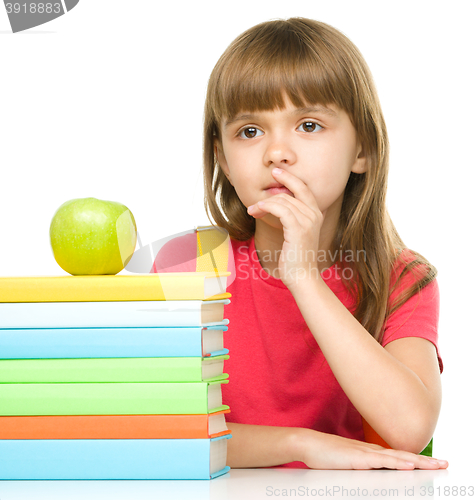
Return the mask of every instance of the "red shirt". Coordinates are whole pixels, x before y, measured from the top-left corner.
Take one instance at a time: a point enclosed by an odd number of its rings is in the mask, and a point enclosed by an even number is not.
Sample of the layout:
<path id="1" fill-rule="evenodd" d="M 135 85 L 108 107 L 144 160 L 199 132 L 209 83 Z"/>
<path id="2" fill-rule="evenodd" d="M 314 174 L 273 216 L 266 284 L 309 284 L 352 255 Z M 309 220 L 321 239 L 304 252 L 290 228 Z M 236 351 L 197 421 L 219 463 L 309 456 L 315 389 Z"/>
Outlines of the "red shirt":
<path id="1" fill-rule="evenodd" d="M 257 256 L 253 238 L 246 242 L 231 240 L 235 263 L 236 277 L 227 290 L 232 294 L 231 303 L 225 307 L 225 317 L 229 319 L 228 331 L 224 334 L 225 347 L 229 349 L 230 358 L 225 363 L 225 372 L 229 374 L 229 384 L 223 385 L 223 403 L 230 406 L 231 413 L 227 414 L 227 421 L 231 422 L 260 425 L 303 427 L 364 441 L 361 416 L 347 397 L 334 376 L 323 354 L 307 326 L 291 293 L 283 283 L 263 270 Z M 437 349 L 437 332 L 439 309 L 439 295 L 437 282 L 433 281 L 390 316 L 386 324 L 382 345 L 403 337 L 422 337 L 433 343 Z M 324 281 L 349 311 L 355 310 L 355 303 L 336 273 L 336 267 L 332 266 L 321 274 Z M 412 278 L 407 278 L 403 285 L 408 285 Z M 287 466 L 304 466 L 298 462 Z M 439 355 L 440 371 L 443 366 Z"/>
<path id="2" fill-rule="evenodd" d="M 223 403 L 230 406 L 231 411 L 226 417 L 229 422 L 262 425 L 303 427 L 364 441 L 361 416 L 347 397 L 334 376 L 324 356 L 306 324 L 292 295 L 282 281 L 271 276 L 263 270 L 257 256 L 253 236 L 248 242 L 240 242 L 230 238 L 230 249 L 234 257 L 228 259 L 228 270 L 232 272 L 227 289 L 232 295 L 230 304 L 225 307 L 225 318 L 229 319 L 228 331 L 224 335 L 224 343 L 231 357 L 225 363 L 224 371 L 229 374 L 229 383 L 222 385 Z M 415 336 L 427 339 L 435 345 L 441 372 L 443 368 L 437 345 L 439 308 L 439 292 L 435 279 L 421 291 L 420 295 L 416 294 L 388 318 L 384 329 L 383 346 L 396 339 Z M 196 235 L 192 233 L 172 240 L 161 249 L 156 258 L 151 272 L 168 272 L 195 271 L 197 250 Z M 332 266 L 321 274 L 322 278 L 337 297 L 352 313 L 357 305 L 337 274 L 336 267 Z M 392 298 L 415 280 L 410 273 L 393 293 Z M 301 462 L 294 462 L 285 466 L 306 467 Z M 411 251 L 405 251 L 406 260 L 412 260 Z M 394 277 L 398 275 L 402 266 L 396 266 Z"/>

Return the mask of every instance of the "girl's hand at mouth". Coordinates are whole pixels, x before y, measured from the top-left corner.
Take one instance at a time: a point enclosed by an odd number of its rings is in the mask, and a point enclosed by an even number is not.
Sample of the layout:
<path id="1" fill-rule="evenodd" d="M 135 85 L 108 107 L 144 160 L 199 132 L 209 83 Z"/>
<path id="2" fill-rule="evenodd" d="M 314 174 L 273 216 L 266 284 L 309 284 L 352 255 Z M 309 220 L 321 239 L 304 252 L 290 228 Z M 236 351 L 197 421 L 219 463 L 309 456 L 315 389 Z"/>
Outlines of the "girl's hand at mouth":
<path id="1" fill-rule="evenodd" d="M 293 193 L 294 197 L 284 193 L 277 194 L 248 208 L 248 213 L 256 218 L 260 218 L 269 213 L 280 219 L 283 227 L 284 241 L 278 265 L 281 280 L 291 290 L 302 280 L 316 279 L 320 277 L 317 260 L 318 255 L 320 231 L 325 217 L 325 211 L 321 212 L 314 196 L 306 184 L 291 173 L 275 167 L 272 172 L 275 179 Z"/>

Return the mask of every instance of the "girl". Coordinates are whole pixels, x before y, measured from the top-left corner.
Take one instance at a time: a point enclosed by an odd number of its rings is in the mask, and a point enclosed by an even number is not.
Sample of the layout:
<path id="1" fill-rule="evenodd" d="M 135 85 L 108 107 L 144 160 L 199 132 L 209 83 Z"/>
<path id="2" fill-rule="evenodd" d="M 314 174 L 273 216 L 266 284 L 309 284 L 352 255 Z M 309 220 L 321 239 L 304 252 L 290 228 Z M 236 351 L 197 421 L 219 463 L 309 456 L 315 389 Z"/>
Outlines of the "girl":
<path id="1" fill-rule="evenodd" d="M 258 24 L 238 37 L 221 56 L 210 77 L 206 99 L 204 133 L 204 180 L 207 215 L 230 234 L 236 277 L 227 290 L 233 295 L 224 315 L 231 321 L 225 338 L 231 355 L 225 366 L 231 382 L 223 387 L 223 402 L 232 408 L 227 422 L 234 438 L 229 442 L 228 463 L 231 467 L 296 466 L 323 469 L 367 468 L 424 469 L 446 468 L 447 462 L 418 455 L 430 441 L 437 422 L 441 398 L 440 373 L 442 366 L 437 347 L 438 293 L 435 268 L 419 254 L 406 249 L 386 211 L 385 201 L 388 170 L 388 145 L 386 129 L 372 77 L 359 51 L 343 34 L 325 24 L 301 17 Z M 376 431 L 388 448 L 365 442 L 364 428 Z"/>

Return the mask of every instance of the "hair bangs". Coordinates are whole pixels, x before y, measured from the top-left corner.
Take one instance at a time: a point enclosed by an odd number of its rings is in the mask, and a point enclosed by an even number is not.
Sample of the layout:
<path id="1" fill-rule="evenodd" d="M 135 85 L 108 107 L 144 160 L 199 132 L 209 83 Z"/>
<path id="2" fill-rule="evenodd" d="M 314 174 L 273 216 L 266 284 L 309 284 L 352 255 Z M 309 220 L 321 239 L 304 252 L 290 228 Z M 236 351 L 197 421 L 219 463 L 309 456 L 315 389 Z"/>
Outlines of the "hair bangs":
<path id="1" fill-rule="evenodd" d="M 268 111 L 285 108 L 285 95 L 295 107 L 304 107 L 319 104 L 335 104 L 352 115 L 349 100 L 342 97 L 352 95 L 351 88 L 352 84 L 349 80 L 349 74 L 336 59 L 331 48 L 321 41 L 316 50 L 316 41 L 311 41 L 285 24 L 278 24 L 268 26 L 253 36 L 245 34 L 237 40 L 226 58 L 219 61 L 214 72 L 216 81 L 214 85 L 215 92 L 211 99 L 216 122 L 231 119 L 241 112 Z"/>

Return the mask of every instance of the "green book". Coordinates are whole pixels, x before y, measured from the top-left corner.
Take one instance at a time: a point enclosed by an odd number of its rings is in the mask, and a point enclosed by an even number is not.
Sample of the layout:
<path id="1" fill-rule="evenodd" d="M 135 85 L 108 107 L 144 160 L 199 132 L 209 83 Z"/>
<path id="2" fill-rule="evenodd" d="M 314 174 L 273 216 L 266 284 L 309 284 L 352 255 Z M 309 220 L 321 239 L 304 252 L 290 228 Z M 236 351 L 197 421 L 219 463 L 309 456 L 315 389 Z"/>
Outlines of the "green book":
<path id="1" fill-rule="evenodd" d="M 40 384 L 18 383 L 0 384 L 0 415 L 119 415 L 152 414 L 201 414 L 212 413 L 230 408 L 222 403 L 221 383 L 228 383 L 227 379 L 215 382 L 137 383 L 58 383 Z"/>
<path id="2" fill-rule="evenodd" d="M 0 383 L 74 383 L 117 382 L 193 382 L 210 381 L 226 379 L 228 375 L 223 373 L 224 362 L 229 356 L 224 355 L 213 357 L 163 357 L 141 358 L 83 358 L 61 359 L 0 359 Z"/>

